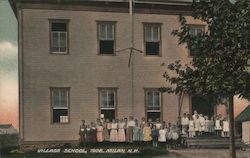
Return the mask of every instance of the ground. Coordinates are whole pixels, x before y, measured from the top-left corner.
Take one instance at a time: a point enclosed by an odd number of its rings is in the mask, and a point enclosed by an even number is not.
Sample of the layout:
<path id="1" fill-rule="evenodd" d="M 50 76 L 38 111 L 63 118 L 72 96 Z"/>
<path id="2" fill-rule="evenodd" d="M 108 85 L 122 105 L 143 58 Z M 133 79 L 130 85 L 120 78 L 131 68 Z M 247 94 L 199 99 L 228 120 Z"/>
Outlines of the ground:
<path id="1" fill-rule="evenodd" d="M 180 150 L 171 150 L 169 151 L 169 155 L 165 156 L 165 155 L 153 157 L 156 158 L 230 158 L 229 151 L 230 150 L 222 149 L 182 149 Z M 245 151 L 239 150 L 236 151 L 237 155 L 237 158 L 250 158 L 250 151 L 249 149 Z"/>

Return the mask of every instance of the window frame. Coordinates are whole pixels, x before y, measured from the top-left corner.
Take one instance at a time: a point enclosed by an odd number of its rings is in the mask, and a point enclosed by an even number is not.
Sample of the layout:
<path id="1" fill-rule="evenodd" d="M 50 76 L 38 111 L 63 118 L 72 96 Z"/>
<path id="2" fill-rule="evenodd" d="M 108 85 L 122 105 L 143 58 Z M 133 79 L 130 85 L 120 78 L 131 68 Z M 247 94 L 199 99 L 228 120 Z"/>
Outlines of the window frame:
<path id="1" fill-rule="evenodd" d="M 153 57 L 161 57 L 162 55 L 162 25 L 164 24 L 160 23 L 154 23 L 145 22 L 141 23 L 143 24 L 143 35 L 144 51 L 144 56 Z M 147 55 L 146 48 L 146 41 L 147 43 L 146 38 L 146 26 L 158 26 L 159 28 L 159 54 L 157 55 Z"/>
<path id="2" fill-rule="evenodd" d="M 49 87 L 50 91 L 50 106 L 51 116 L 50 114 L 51 120 L 50 118 L 51 124 L 61 124 L 59 125 L 66 124 L 70 124 L 71 119 L 69 118 L 71 118 L 70 115 L 70 91 L 71 87 Z M 57 107 L 56 109 L 67 109 L 68 122 L 54 122 L 54 112 L 53 110 L 55 109 L 54 106 L 54 96 L 53 91 L 55 90 L 59 90 L 57 89 L 66 90 L 67 90 L 67 105 L 68 103 L 67 107 L 59 107 L 59 108 Z"/>
<path id="3" fill-rule="evenodd" d="M 114 110 L 115 116 L 115 120 L 118 116 L 117 115 L 118 111 L 118 107 L 117 102 L 118 104 L 117 97 L 117 89 L 119 88 L 115 87 L 99 87 L 97 88 L 98 90 L 98 118 L 100 118 L 101 112 L 103 110 Z M 114 93 L 114 108 L 102 108 L 102 91 L 113 91 Z"/>
<path id="4" fill-rule="evenodd" d="M 96 22 L 97 38 L 97 52 L 98 52 L 97 54 L 101 56 L 116 56 L 116 23 L 118 22 L 114 21 L 101 21 L 97 20 Z M 113 39 L 114 37 L 113 42 L 113 53 L 105 54 L 101 53 L 100 50 L 100 40 L 99 36 L 100 34 L 100 30 L 99 25 L 102 24 L 112 24 L 113 26 Z"/>
<path id="5" fill-rule="evenodd" d="M 69 55 L 69 42 L 70 44 L 69 39 L 69 24 L 70 20 L 68 19 L 49 19 L 49 51 L 51 55 Z M 52 34 L 53 30 L 52 32 L 52 24 L 55 23 L 65 23 L 66 25 L 66 51 L 64 52 L 54 52 L 52 48 L 52 43 L 53 39 Z"/>
<path id="6" fill-rule="evenodd" d="M 202 24 L 188 24 L 189 29 L 190 28 L 194 27 L 192 28 L 202 28 L 202 32 L 205 32 L 206 25 Z M 188 48 L 188 57 L 192 58 L 193 56 L 191 52 L 190 48 Z"/>
<path id="7" fill-rule="evenodd" d="M 145 106 L 144 104 L 145 112 L 145 118 L 148 119 L 148 112 L 154 113 L 153 112 L 157 113 L 159 112 L 160 114 L 159 119 L 162 120 L 163 116 L 163 96 L 162 92 L 160 92 L 158 88 L 144 88 Z M 159 108 L 161 109 L 157 110 L 148 110 L 148 92 L 152 92 L 151 91 L 160 93 L 159 94 Z"/>

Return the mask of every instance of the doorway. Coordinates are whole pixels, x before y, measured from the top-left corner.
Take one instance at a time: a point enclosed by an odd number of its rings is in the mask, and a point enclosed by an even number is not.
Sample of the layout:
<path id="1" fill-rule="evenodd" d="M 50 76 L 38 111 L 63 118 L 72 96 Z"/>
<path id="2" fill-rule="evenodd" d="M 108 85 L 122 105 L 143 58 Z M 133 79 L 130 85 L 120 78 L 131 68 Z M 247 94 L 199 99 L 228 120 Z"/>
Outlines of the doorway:
<path id="1" fill-rule="evenodd" d="M 213 97 L 205 96 L 192 96 L 191 100 L 192 104 L 192 114 L 195 109 L 199 114 L 203 114 L 203 116 L 207 115 L 209 118 L 215 114 L 213 101 Z"/>

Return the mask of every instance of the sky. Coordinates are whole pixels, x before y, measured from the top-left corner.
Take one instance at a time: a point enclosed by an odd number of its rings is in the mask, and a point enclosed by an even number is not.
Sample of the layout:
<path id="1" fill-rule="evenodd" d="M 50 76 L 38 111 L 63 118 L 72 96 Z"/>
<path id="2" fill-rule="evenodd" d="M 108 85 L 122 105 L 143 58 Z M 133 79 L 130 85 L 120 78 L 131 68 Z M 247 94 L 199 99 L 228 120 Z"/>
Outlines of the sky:
<path id="1" fill-rule="evenodd" d="M 16 127 L 18 127 L 18 73 L 17 47 L 17 21 L 15 17 L 7 0 L 0 0 L 0 124 L 7 123 L 12 123 Z"/>
<path id="2" fill-rule="evenodd" d="M 7 0 L 0 0 L 0 124 L 8 123 L 12 123 L 16 127 L 18 127 L 18 67 L 17 38 L 17 21 L 9 4 Z M 240 100 L 235 97 L 235 115 L 242 111 L 250 102 Z"/>

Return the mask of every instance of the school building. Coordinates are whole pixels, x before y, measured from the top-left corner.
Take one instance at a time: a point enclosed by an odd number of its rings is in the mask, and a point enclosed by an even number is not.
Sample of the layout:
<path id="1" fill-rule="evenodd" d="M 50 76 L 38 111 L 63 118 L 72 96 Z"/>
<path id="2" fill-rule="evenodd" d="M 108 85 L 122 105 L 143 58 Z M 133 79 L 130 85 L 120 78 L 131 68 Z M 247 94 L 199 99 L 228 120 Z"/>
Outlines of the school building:
<path id="1" fill-rule="evenodd" d="M 191 18 L 190 4 L 191 0 L 136 0 L 130 5 L 128 0 L 17 0 L 9 0 L 18 21 L 18 29 L 19 93 L 20 135 L 22 143 L 37 142 L 60 142 L 75 141 L 79 138 L 78 133 L 80 122 L 84 119 L 88 123 L 102 117 L 111 119 L 132 116 L 140 120 L 143 117 L 155 119 L 159 118 L 167 122 L 176 122 L 178 115 L 178 96 L 162 92 L 162 87 L 170 86 L 162 76 L 167 69 L 167 65 L 179 59 L 183 63 L 190 63 L 192 55 L 185 45 L 178 45 L 178 38 L 171 35 L 172 30 L 180 28 L 179 19 L 179 14 L 184 15 L 191 27 L 190 33 L 195 34 L 206 29 L 206 24 Z M 197 97 L 185 94 L 183 102 L 182 112 L 192 113 L 195 109 L 200 113 L 210 115 L 218 113 L 226 115 L 226 109 L 224 105 L 212 106 L 210 99 Z"/>

